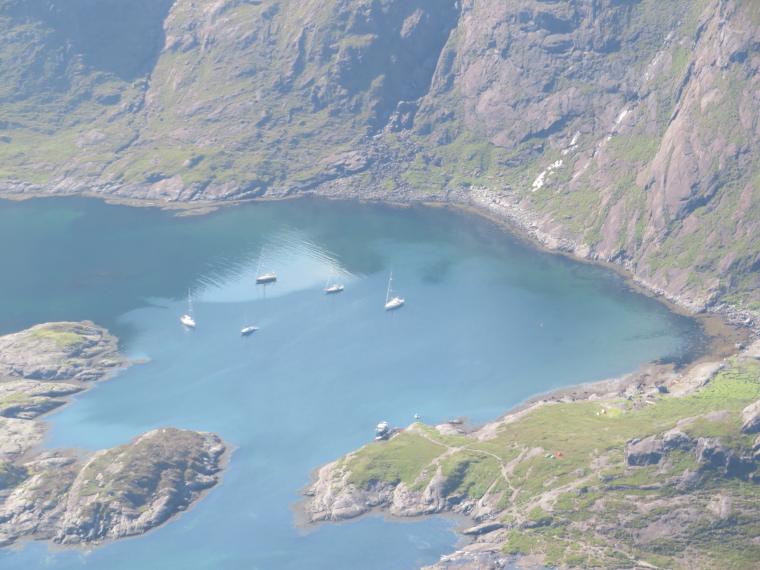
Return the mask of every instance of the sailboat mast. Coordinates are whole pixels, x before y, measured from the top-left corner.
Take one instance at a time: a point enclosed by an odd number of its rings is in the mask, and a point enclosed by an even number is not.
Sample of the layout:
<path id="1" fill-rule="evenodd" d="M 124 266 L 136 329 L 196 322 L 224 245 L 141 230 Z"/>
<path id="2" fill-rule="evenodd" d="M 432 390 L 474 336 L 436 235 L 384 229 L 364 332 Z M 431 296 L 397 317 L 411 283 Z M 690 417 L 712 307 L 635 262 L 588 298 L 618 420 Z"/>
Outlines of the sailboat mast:
<path id="1" fill-rule="evenodd" d="M 392 278 L 392 268 L 391 271 L 389 279 L 388 288 L 386 296 L 386 305 L 388 302 L 390 297 Z"/>
<path id="2" fill-rule="evenodd" d="M 258 265 L 257 264 L 256 276 L 260 275 L 260 271 L 263 257 L 264 246 L 262 246 L 262 247 L 259 260 Z"/>

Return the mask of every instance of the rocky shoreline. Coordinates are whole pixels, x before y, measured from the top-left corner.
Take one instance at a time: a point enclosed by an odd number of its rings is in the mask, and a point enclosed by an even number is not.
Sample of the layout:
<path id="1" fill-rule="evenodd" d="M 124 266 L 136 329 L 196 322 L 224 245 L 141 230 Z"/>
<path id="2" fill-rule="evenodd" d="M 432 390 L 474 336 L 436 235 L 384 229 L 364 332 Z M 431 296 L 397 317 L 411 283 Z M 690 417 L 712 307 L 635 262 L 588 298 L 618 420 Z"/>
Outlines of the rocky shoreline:
<path id="1" fill-rule="evenodd" d="M 760 315 L 753 311 L 741 310 L 721 302 L 713 297 L 689 297 L 651 283 L 643 276 L 637 274 L 634 267 L 620 257 L 609 259 L 602 258 L 590 247 L 557 234 L 559 227 L 550 219 L 543 219 L 521 206 L 519 196 L 508 188 L 500 189 L 478 187 L 449 191 L 444 194 L 436 195 L 406 187 L 390 191 L 378 185 L 356 188 L 350 179 L 337 179 L 300 192 L 300 195 L 311 195 L 332 199 L 359 200 L 406 204 L 421 203 L 431 205 L 465 208 L 501 224 L 539 249 L 568 255 L 580 261 L 603 264 L 621 273 L 643 293 L 667 301 L 672 309 L 683 311 L 689 315 L 710 314 L 718 316 L 730 325 L 746 330 L 752 339 L 760 338 Z M 262 197 L 284 197 L 291 194 L 271 190 Z"/>
<path id="2" fill-rule="evenodd" d="M 607 259 L 587 245 L 570 239 L 555 221 L 525 209 L 521 195 L 509 188 L 494 188 L 474 186 L 431 193 L 402 183 L 392 189 L 377 182 L 357 184 L 351 165 L 358 161 L 362 166 L 361 173 L 366 168 L 372 171 L 374 178 L 381 180 L 397 178 L 404 165 L 391 157 L 382 144 L 372 141 L 361 146 L 359 151 L 352 151 L 331 157 L 325 172 L 301 183 L 259 189 L 254 193 L 238 193 L 233 185 L 225 198 L 211 201 L 167 198 L 162 189 L 166 181 L 126 186 L 103 184 L 92 186 L 64 181 L 51 188 L 27 184 L 0 183 L 0 198 L 13 199 L 76 194 L 104 199 L 109 203 L 143 207 L 157 207 L 174 211 L 179 215 L 201 215 L 219 208 L 253 200 L 275 200 L 309 197 L 342 200 L 376 202 L 400 205 L 423 204 L 432 206 L 461 208 L 485 217 L 501 225 L 540 249 L 570 256 L 579 261 L 602 264 L 623 274 L 636 289 L 643 293 L 667 302 L 672 309 L 691 315 L 716 315 L 729 325 L 748 331 L 748 340 L 760 338 L 760 316 L 756 311 L 742 310 L 722 302 L 713 294 L 697 296 L 686 295 L 680 290 L 654 284 L 622 255 Z"/>
<path id="3" fill-rule="evenodd" d="M 40 324 L 21 332 L 0 337 L 0 505 L 0 547 L 31 540 L 49 541 L 70 547 L 93 547 L 106 541 L 144 534 L 190 507 L 209 489 L 220 482 L 228 448 L 217 434 L 162 428 L 145 433 L 132 442 L 85 456 L 68 449 L 39 450 L 49 426 L 40 417 L 68 403 L 66 397 L 89 389 L 92 382 L 105 379 L 131 364 L 118 351 L 117 340 L 104 329 L 87 321 Z"/>
<path id="4" fill-rule="evenodd" d="M 479 499 L 451 494 L 451 484 L 441 469 L 447 455 L 454 454 L 456 447 L 451 447 L 437 458 L 438 470 L 432 477 L 425 470 L 418 478 L 427 481 L 423 486 L 374 479 L 366 488 L 356 483 L 349 464 L 366 449 L 370 445 L 311 472 L 312 482 L 300 491 L 304 497 L 295 508 L 305 525 L 326 522 L 343 522 L 373 513 L 380 513 L 393 518 L 415 518 L 439 514 L 454 514 L 468 521 L 459 531 L 472 542 L 427 569 L 493 570 L 515 564 L 515 559 L 505 553 L 504 547 L 511 529 L 533 529 L 549 523 L 551 516 L 537 521 L 526 515 L 527 509 L 513 508 L 512 504 L 503 502 L 499 493 L 487 493 Z M 542 396 L 483 426 L 471 426 L 448 423 L 435 426 L 435 439 L 426 426 L 414 424 L 400 431 L 425 440 L 445 443 L 447 439 L 467 437 L 476 444 L 490 442 L 539 410 L 564 404 L 595 403 L 603 415 L 628 401 L 633 411 L 656 405 L 666 393 L 679 398 L 693 395 L 710 383 L 726 367 L 760 363 L 760 339 L 731 359 L 698 363 L 683 371 L 676 371 L 671 367 L 649 366 L 626 378 L 562 390 Z M 625 446 L 625 463 L 629 472 L 641 467 L 657 465 L 663 470 L 667 468 L 667 453 L 672 450 L 696 453 L 697 464 L 721 470 L 729 477 L 743 477 L 755 470 L 760 459 L 760 435 L 755 439 L 753 456 L 728 449 L 719 438 L 689 438 L 681 430 L 697 421 L 717 422 L 726 420 L 729 412 L 723 411 L 679 420 L 676 428 L 641 439 L 632 437 Z M 646 486 L 604 485 L 622 475 L 609 476 L 605 470 L 609 467 L 608 458 L 601 458 L 589 473 L 587 469 L 562 491 L 580 495 L 608 490 L 642 489 L 655 490 L 664 484 L 658 481 Z M 500 464 L 507 482 L 520 465 L 543 456 L 547 449 L 535 446 L 523 449 L 513 460 Z M 760 400 L 744 409 L 741 414 L 742 433 L 754 434 L 760 431 Z M 686 496 L 703 476 L 700 472 L 687 470 L 668 481 Z M 541 493 L 529 504 L 540 506 L 550 514 L 559 494 L 556 489 Z M 527 556 L 518 566 L 545 563 L 546 556 Z"/>

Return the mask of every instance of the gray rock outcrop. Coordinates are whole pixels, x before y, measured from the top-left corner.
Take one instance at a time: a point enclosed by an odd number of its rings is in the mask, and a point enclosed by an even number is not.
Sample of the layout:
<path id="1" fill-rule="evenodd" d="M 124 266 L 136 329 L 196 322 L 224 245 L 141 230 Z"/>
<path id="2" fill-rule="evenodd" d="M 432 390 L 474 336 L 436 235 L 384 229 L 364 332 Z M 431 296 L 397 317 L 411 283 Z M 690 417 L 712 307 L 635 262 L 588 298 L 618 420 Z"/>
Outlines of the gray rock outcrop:
<path id="1" fill-rule="evenodd" d="M 662 457 L 665 450 L 662 440 L 657 439 L 655 435 L 639 440 L 635 440 L 626 446 L 625 453 L 626 465 L 639 467 L 657 464 Z"/>
<path id="2" fill-rule="evenodd" d="M 755 469 L 755 456 L 760 457 L 760 444 L 757 445 L 757 450 L 753 450 L 754 456 L 739 456 L 732 450 L 725 447 L 719 438 L 712 438 L 700 437 L 696 442 L 677 427 L 659 434 L 650 436 L 640 440 L 635 439 L 626 444 L 625 451 L 625 457 L 626 465 L 630 467 L 641 467 L 658 464 L 667 453 L 678 449 L 685 450 L 694 450 L 698 464 L 718 469 L 728 476 L 733 477 L 743 477 Z M 673 483 L 688 486 L 692 486 L 694 477 L 699 480 L 698 474 L 686 472 L 682 478 L 673 478 Z"/>
<path id="3" fill-rule="evenodd" d="M 741 430 L 743 433 L 752 434 L 760 432 L 760 400 L 749 405 L 741 412 L 741 416 L 743 423 Z"/>
<path id="4" fill-rule="evenodd" d="M 696 450 L 696 459 L 699 464 L 706 465 L 720 470 L 726 475 L 732 477 L 743 477 L 754 470 L 756 466 L 753 456 L 739 456 L 732 450 L 725 447 L 719 438 L 713 437 L 706 438 L 701 436 L 697 441 Z"/>
<path id="5" fill-rule="evenodd" d="M 716 467 L 725 467 L 727 463 L 728 451 L 722 444 L 719 438 L 710 438 L 700 437 L 697 442 L 696 451 L 696 459 L 699 464 L 709 463 Z"/>
<path id="6" fill-rule="evenodd" d="M 19 540 L 51 540 L 64 545 L 90 544 L 142 534 L 187 508 L 208 489 L 219 482 L 226 446 L 216 434 L 164 428 L 145 433 L 131 443 L 95 453 L 84 459 L 70 451 L 54 450 L 34 451 L 45 436 L 46 424 L 34 419 L 66 403 L 65 397 L 88 389 L 90 381 L 106 378 L 114 369 L 130 365 L 118 352 L 116 339 L 103 329 L 89 322 L 79 323 L 50 323 L 0 338 L 0 419 L 0 546 L 8 546 Z"/>
<path id="7" fill-rule="evenodd" d="M 68 383 L 43 382 L 28 380 L 8 380 L 0 383 L 0 416 L 11 418 L 31 419 L 57 408 L 66 402 L 60 398 L 85 390 L 84 386 Z"/>
<path id="8" fill-rule="evenodd" d="M 0 376 L 33 380 L 57 381 L 61 380 L 90 381 L 102 379 L 110 373 L 113 368 L 127 365 L 127 361 L 119 354 L 116 340 L 106 330 L 96 326 L 90 321 L 79 323 L 64 322 L 41 324 L 21 332 L 0 337 Z"/>
<path id="9" fill-rule="evenodd" d="M 71 458 L 47 457 L 29 464 L 35 473 L 14 489 L 0 506 L 0 534 L 20 538 L 29 537 L 39 540 L 51 540 L 63 544 L 76 544 L 106 539 L 117 539 L 141 534 L 163 523 L 180 511 L 185 509 L 206 489 L 219 481 L 220 461 L 225 448 L 217 435 L 169 428 L 162 428 L 142 435 L 135 442 L 112 449 L 97 452 L 84 462 Z"/>
<path id="10" fill-rule="evenodd" d="M 663 446 L 666 450 L 671 451 L 679 448 L 684 449 L 689 449 L 695 446 L 694 440 L 677 428 L 676 428 L 661 433 Z"/>

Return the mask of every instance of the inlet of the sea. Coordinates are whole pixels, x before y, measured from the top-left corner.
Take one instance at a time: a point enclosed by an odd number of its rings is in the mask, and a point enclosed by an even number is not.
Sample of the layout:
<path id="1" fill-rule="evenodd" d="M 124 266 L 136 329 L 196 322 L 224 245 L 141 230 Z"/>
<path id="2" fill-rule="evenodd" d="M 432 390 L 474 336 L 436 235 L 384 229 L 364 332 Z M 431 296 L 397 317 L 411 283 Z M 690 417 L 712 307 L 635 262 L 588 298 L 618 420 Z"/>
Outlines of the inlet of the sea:
<path id="1" fill-rule="evenodd" d="M 235 447 L 221 486 L 212 490 L 195 508 L 148 535 L 84 552 L 50 550 L 40 543 L 0 554 L 0 568 L 212 569 L 407 569 L 433 563 L 458 544 L 452 521 L 439 517 L 413 523 L 388 522 L 376 516 L 304 533 L 295 527 L 291 507 L 310 470 L 370 442 L 381 419 L 397 427 L 411 424 L 416 413 L 429 425 L 463 415 L 478 423 L 493 419 L 531 396 L 562 387 L 625 375 L 648 361 L 680 353 L 699 333 L 691 320 L 670 313 L 662 303 L 632 292 L 618 275 L 606 269 L 539 252 L 484 219 L 443 209 L 304 200 L 244 204 L 201 216 L 178 216 L 157 209 L 116 206 L 86 198 L 52 198 L 0 203 L 0 310 L 3 334 L 48 321 L 90 319 L 119 335 L 125 355 L 142 361 L 47 418 L 52 426 L 47 446 L 95 450 L 120 444 L 161 425 L 216 432 Z M 392 268 L 394 292 L 405 299 L 405 306 L 389 313 L 383 309 Z M 184 328 L 179 319 L 188 309 L 188 295 L 192 296 L 196 330 Z M 275 284 L 255 285 L 255 276 L 264 270 L 277 272 Z M 330 279 L 346 285 L 342 293 L 327 295 L 323 290 Z M 246 338 L 239 331 L 249 323 L 260 329 Z"/>

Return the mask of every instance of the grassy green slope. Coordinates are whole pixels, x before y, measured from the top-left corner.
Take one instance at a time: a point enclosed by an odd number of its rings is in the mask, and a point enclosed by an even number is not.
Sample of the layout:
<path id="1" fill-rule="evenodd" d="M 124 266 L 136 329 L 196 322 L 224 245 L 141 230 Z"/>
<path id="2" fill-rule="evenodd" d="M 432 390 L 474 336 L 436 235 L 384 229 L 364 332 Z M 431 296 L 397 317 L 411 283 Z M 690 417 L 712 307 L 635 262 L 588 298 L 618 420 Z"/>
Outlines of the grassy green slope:
<path id="1" fill-rule="evenodd" d="M 659 434 L 681 423 L 683 433 L 694 439 L 716 437 L 738 457 L 751 456 L 755 436 L 740 433 L 740 410 L 760 398 L 760 362 L 735 364 L 718 374 L 703 390 L 683 397 L 664 395 L 651 405 L 639 399 L 610 402 L 580 402 L 546 405 L 535 409 L 516 422 L 502 425 L 495 438 L 479 442 L 466 437 L 444 437 L 431 428 L 423 428 L 427 438 L 411 432 L 355 452 L 341 468 L 351 471 L 348 481 L 363 489 L 377 480 L 424 489 L 430 478 L 419 474 L 434 473 L 439 466 L 445 478 L 445 494 L 460 501 L 483 500 L 496 504 L 497 515 L 509 530 L 502 548 L 508 553 L 545 554 L 545 565 L 566 563 L 576 567 L 632 568 L 640 559 L 658 567 L 677 568 L 711 567 L 754 568 L 760 553 L 754 539 L 760 535 L 760 528 L 755 515 L 760 486 L 745 476 L 728 476 L 709 463 L 698 464 L 693 448 L 672 450 L 657 466 L 628 467 L 623 456 L 627 440 Z M 681 477 L 688 470 L 701 475 L 695 487 L 685 486 Z M 730 507 L 719 514 L 714 502 L 720 499 Z"/>

